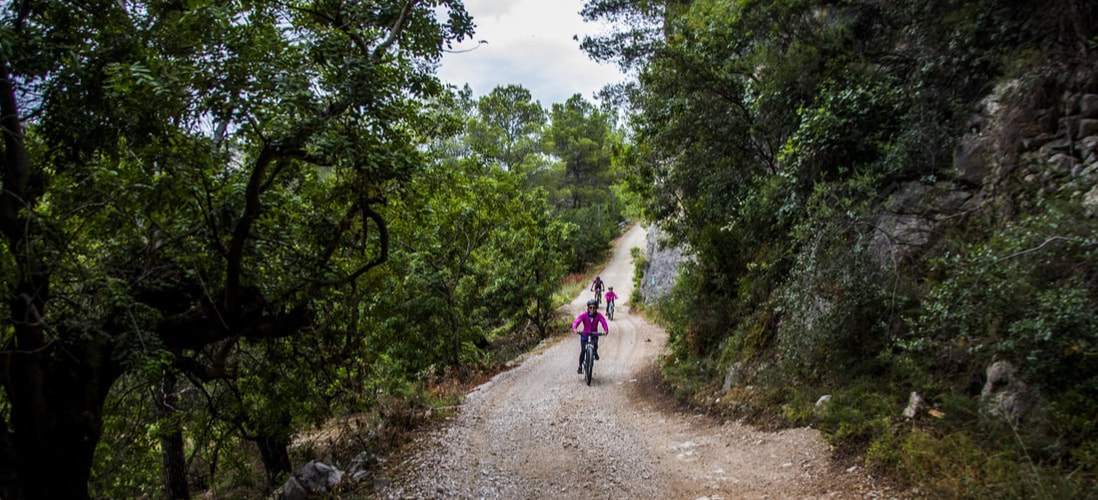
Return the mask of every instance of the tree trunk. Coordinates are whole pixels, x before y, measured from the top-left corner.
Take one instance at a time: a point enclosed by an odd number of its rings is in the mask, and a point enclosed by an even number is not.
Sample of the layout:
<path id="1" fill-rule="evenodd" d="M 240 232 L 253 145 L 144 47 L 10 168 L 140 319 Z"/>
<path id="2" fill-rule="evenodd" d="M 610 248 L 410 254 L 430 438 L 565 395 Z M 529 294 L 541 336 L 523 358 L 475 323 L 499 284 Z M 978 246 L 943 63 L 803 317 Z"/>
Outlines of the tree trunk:
<path id="1" fill-rule="evenodd" d="M 17 498 L 40 499 L 89 499 L 88 485 L 94 452 L 102 432 L 102 415 L 105 397 L 117 376 L 110 367 L 110 348 L 102 344 L 89 344 L 83 352 L 75 345 L 62 345 L 56 342 L 39 349 L 26 351 L 16 350 L 11 355 L 10 373 L 14 382 L 8 385 L 13 431 L 10 441 L 14 444 Z"/>
<path id="2" fill-rule="evenodd" d="M 175 408 L 178 403 L 177 380 L 173 372 L 164 372 L 159 389 L 155 398 L 157 414 L 162 424 L 161 446 L 162 468 L 162 476 L 165 499 L 189 499 L 190 497 L 186 474 L 186 463 L 182 427 Z"/>
<path id="3" fill-rule="evenodd" d="M 0 487 L 7 498 L 56 499 L 86 499 L 93 455 L 101 434 L 103 405 L 108 391 L 118 375 L 110 359 L 114 345 L 90 331 L 68 332 L 46 331 L 46 307 L 51 281 L 34 233 L 39 229 L 27 216 L 38 197 L 30 187 L 31 169 L 9 63 L 0 57 L 0 129 L 3 145 L 3 188 L 0 192 L 0 232 L 4 239 L 4 257 L 12 261 L 16 276 L 8 276 L 10 288 L 6 293 L 11 333 L 0 348 L 6 362 L 0 381 L 4 386 L 10 413 L 10 430 L 5 424 L 2 429 L 6 434 L 0 442 L 5 471 L 0 476 L 7 482 Z M 69 343 L 63 339 L 79 339 Z"/>
<path id="4" fill-rule="evenodd" d="M 457 327 L 457 322 L 454 317 L 454 308 L 452 296 L 452 290 L 450 293 L 451 297 L 447 297 L 447 319 L 451 333 L 451 365 L 456 370 L 461 369 L 461 344 L 460 333 Z"/>
<path id="5" fill-rule="evenodd" d="M 290 441 L 288 437 L 278 436 L 260 436 L 254 440 L 258 446 L 265 469 L 269 486 L 278 486 L 280 481 L 291 472 L 291 462 L 288 452 L 288 448 Z"/>

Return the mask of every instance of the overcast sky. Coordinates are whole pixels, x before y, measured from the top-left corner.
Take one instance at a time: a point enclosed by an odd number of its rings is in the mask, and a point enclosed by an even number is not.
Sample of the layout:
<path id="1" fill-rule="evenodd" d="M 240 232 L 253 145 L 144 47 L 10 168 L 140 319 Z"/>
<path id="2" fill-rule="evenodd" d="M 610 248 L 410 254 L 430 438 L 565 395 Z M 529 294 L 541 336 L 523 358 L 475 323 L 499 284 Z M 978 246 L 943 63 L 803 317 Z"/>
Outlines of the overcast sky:
<path id="1" fill-rule="evenodd" d="M 470 52 L 445 54 L 438 73 L 445 82 L 461 86 L 468 82 L 476 97 L 485 95 L 498 85 L 519 84 L 530 90 L 534 99 L 547 109 L 553 103 L 561 103 L 577 92 L 593 103 L 593 94 L 607 84 L 620 82 L 625 78 L 613 64 L 598 64 L 587 57 L 572 36 L 577 34 L 580 41 L 585 34 L 597 35 L 606 31 L 591 23 L 585 23 L 580 15 L 584 0 L 464 0 L 465 9 L 473 16 L 476 30 L 473 40 L 464 42 L 454 50 L 475 49 Z"/>

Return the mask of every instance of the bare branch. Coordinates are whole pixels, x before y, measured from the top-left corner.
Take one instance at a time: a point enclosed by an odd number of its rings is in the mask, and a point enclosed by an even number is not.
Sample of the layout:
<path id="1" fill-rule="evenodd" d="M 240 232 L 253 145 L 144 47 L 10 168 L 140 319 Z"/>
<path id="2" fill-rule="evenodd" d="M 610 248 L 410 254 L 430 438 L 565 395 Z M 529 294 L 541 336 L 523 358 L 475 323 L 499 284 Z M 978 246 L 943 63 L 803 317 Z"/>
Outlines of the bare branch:
<path id="1" fill-rule="evenodd" d="M 410 0 L 405 5 L 390 31 L 388 38 L 381 42 L 374 50 L 370 57 L 371 64 L 377 64 L 388 49 L 396 40 L 404 29 L 413 9 L 420 0 Z"/>
<path id="2" fill-rule="evenodd" d="M 1004 261 L 1019 256 L 1037 251 L 1054 241 L 1062 240 L 1063 241 L 1076 241 L 1076 238 L 1071 238 L 1059 236 L 1053 236 L 1036 247 L 1016 252 L 1001 258 L 995 260 L 996 263 Z"/>

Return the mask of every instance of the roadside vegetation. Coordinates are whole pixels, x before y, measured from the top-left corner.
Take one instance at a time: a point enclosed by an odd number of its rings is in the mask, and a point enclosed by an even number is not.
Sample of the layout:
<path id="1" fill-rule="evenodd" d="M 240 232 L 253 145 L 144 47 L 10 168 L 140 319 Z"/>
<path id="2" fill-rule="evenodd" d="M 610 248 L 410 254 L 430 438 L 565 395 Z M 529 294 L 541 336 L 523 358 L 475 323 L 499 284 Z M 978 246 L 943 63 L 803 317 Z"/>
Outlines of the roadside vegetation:
<path id="1" fill-rule="evenodd" d="M 616 23 L 616 33 L 583 41 L 590 55 L 637 72 L 637 83 L 620 89 L 619 98 L 629 104 L 633 140 L 623 155 L 629 186 L 647 218 L 692 252 L 671 295 L 651 308 L 672 337 L 662 370 L 672 391 L 699 406 L 764 425 L 810 425 L 820 428 L 840 452 L 864 454 L 867 467 L 926 498 L 1080 498 L 1097 496 L 1098 420 L 1098 257 L 1094 134 L 1098 11 L 1085 1 L 772 2 L 713 0 L 626 3 L 592 0 L 583 14 Z"/>

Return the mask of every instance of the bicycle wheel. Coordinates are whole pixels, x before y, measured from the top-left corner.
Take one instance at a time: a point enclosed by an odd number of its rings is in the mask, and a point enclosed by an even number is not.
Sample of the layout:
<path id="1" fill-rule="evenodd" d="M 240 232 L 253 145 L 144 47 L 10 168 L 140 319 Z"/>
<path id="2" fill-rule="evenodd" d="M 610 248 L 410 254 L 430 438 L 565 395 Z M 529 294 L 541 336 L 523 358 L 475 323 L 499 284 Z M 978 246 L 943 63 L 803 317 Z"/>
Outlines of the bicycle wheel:
<path id="1" fill-rule="evenodd" d="M 613 302 L 608 303 L 608 318 L 609 320 L 613 320 L 614 312 L 615 307 Z"/>
<path id="2" fill-rule="evenodd" d="M 593 349 L 589 343 L 586 351 L 584 365 L 584 371 L 585 381 L 588 386 L 591 384 L 594 360 L 593 357 Z"/>

